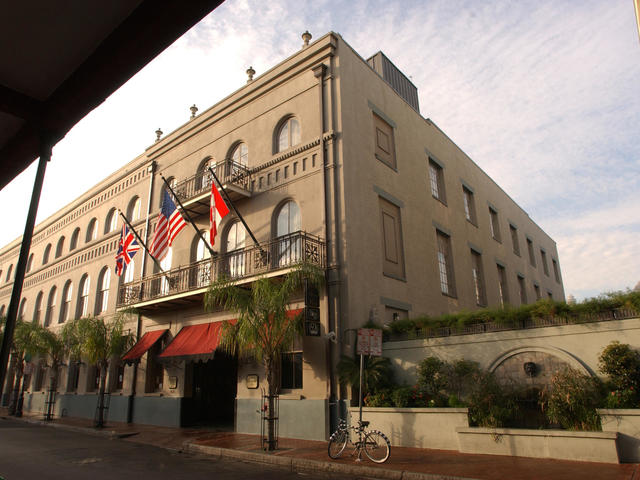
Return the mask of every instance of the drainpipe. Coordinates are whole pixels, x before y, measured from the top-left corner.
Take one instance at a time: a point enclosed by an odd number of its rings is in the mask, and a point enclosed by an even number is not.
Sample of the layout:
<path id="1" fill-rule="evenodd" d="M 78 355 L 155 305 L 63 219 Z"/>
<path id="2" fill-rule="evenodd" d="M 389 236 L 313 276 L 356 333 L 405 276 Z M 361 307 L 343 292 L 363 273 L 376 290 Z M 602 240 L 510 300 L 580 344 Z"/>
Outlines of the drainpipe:
<path id="1" fill-rule="evenodd" d="M 145 222 L 144 234 L 145 244 L 148 242 L 148 231 L 151 207 L 151 202 L 154 180 L 154 175 L 156 163 L 153 160 L 148 167 L 148 172 L 150 175 L 148 194 L 148 203 Z M 133 376 L 132 380 L 131 393 L 128 398 L 127 413 L 127 423 L 132 423 L 134 407 L 134 401 L 136 394 L 137 381 L 139 360 L 133 364 Z M 141 336 L 142 320 L 141 315 L 138 311 L 137 315 L 136 338 L 136 343 L 140 340 Z M 146 268 L 146 257 L 141 263 L 140 281 L 144 279 Z"/>
<path id="2" fill-rule="evenodd" d="M 322 170 L 323 186 L 322 197 L 324 209 L 324 231 L 327 247 L 327 259 L 328 270 L 327 274 L 328 320 L 328 330 L 338 335 L 337 320 L 339 312 L 339 279 L 338 260 L 336 254 L 336 241 L 333 229 L 334 220 L 331 207 L 331 180 L 330 175 L 334 174 L 334 167 L 328 158 L 324 136 L 326 120 L 324 112 L 325 101 L 324 86 L 324 78 L 328 69 L 324 63 L 313 68 L 314 75 L 318 80 L 320 127 L 320 145 L 322 157 Z M 336 406 L 336 384 L 334 364 L 335 348 L 332 341 L 328 339 L 326 355 L 329 379 L 329 431 L 334 431 L 339 415 Z M 327 169 L 330 172 L 328 176 Z"/>
<path id="3" fill-rule="evenodd" d="M 47 163 L 51 159 L 52 151 L 52 144 L 43 132 L 40 139 L 40 156 L 26 222 L 18 261 L 7 315 L 3 341 L 0 350 L 0 386 L 4 385 L 8 359 L 13 338 L 26 268 L 30 248 L 32 240 L 34 227 Z"/>

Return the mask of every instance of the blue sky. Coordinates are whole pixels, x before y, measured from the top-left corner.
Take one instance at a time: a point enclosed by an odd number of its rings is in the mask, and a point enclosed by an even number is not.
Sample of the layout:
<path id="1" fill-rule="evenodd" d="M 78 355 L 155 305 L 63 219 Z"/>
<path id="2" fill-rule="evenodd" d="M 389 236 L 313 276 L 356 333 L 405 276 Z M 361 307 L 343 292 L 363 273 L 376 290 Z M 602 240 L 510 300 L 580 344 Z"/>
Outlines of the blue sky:
<path id="1" fill-rule="evenodd" d="M 632 0 L 360 1 L 271 1 L 227 0 L 75 127 L 55 148 L 48 168 L 38 220 L 44 220 L 152 144 L 158 126 L 167 133 L 188 120 L 192 103 L 204 110 L 244 84 L 249 64 L 260 74 L 300 48 L 302 32 L 308 29 L 316 38 L 333 29 L 365 58 L 381 49 L 418 87 L 422 115 L 433 120 L 557 242 L 566 293 L 581 299 L 607 291 L 631 288 L 640 280 L 640 47 Z M 35 168 L 31 168 L 0 192 L 1 202 L 14 206 L 0 237 L 1 246 L 22 234 Z"/>

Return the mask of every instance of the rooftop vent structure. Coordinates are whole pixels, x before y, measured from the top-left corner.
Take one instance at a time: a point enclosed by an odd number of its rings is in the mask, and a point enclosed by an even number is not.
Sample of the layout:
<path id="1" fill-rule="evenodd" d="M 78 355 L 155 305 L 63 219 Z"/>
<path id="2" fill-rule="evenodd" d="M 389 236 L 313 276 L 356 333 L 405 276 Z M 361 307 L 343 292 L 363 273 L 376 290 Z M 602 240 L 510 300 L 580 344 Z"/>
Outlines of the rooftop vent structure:
<path id="1" fill-rule="evenodd" d="M 367 62 L 373 70 L 377 72 L 407 103 L 419 113 L 419 104 L 417 90 L 416 86 L 380 51 L 367 59 Z"/>

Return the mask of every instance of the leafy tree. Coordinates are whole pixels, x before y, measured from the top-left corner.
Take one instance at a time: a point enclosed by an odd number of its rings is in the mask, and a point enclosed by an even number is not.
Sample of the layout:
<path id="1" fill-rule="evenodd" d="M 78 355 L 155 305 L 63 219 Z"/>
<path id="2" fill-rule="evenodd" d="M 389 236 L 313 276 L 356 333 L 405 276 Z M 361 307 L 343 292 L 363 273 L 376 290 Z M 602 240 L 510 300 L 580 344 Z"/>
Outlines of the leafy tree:
<path id="1" fill-rule="evenodd" d="M 22 395 L 21 390 L 25 386 L 20 384 L 23 382 L 25 357 L 29 354 L 33 355 L 45 353 L 44 335 L 45 329 L 39 324 L 28 322 L 23 322 L 20 318 L 15 327 L 12 349 L 12 356 L 14 363 L 15 370 L 14 384 L 12 389 L 11 400 L 9 407 L 9 414 L 14 415 L 21 416 L 22 412 L 22 407 L 21 403 Z"/>
<path id="2" fill-rule="evenodd" d="M 595 409 L 600 405 L 602 395 L 601 386 L 598 379 L 581 373 L 571 368 L 567 368 L 554 374 L 549 385 L 545 387 L 541 393 L 541 402 L 543 410 L 551 422 L 559 424 L 565 429 L 574 430 L 598 430 L 600 426 L 600 419 Z"/>
<path id="3" fill-rule="evenodd" d="M 274 412 L 274 399 L 279 391 L 279 368 L 282 353 L 291 347 L 296 336 L 301 334 L 303 330 L 302 314 L 292 318 L 286 312 L 292 296 L 300 291 L 305 280 L 318 287 L 323 281 L 323 271 L 314 265 L 300 264 L 283 277 L 269 278 L 259 278 L 249 285 L 238 286 L 232 279 L 223 277 L 211 284 L 205 295 L 204 304 L 206 310 L 213 311 L 220 307 L 237 314 L 238 318 L 235 323 L 225 322 L 221 335 L 221 347 L 228 353 L 254 359 L 264 365 L 268 388 L 268 412 Z M 269 451 L 275 449 L 275 420 L 269 415 L 267 431 Z"/>
<path id="4" fill-rule="evenodd" d="M 600 372 L 608 376 L 609 380 L 608 385 L 610 392 L 606 400 L 606 406 L 609 408 L 634 408 L 638 406 L 640 383 L 640 355 L 637 351 L 632 349 L 628 344 L 622 344 L 617 341 L 613 341 L 603 349 L 598 359 L 598 364 Z"/>
<path id="5" fill-rule="evenodd" d="M 89 364 L 96 365 L 100 372 L 98 399 L 98 416 L 95 424 L 96 428 L 102 428 L 104 424 L 104 399 L 106 391 L 106 383 L 107 373 L 112 360 L 121 357 L 133 344 L 134 338 L 132 334 L 124 332 L 124 320 L 123 316 L 117 316 L 111 322 L 99 317 L 86 317 L 72 321 L 65 326 L 63 337 L 66 341 L 71 358 L 77 358 L 78 355 L 86 359 Z"/>

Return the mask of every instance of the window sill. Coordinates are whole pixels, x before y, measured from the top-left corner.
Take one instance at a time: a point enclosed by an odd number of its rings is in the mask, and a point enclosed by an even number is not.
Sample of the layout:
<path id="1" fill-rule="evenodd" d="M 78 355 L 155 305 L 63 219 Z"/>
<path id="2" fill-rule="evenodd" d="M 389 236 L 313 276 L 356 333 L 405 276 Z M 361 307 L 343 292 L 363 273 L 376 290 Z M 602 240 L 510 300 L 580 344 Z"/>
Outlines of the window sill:
<path id="1" fill-rule="evenodd" d="M 406 278 L 383 272 L 383 276 L 397 280 L 405 283 L 407 282 Z"/>
<path id="2" fill-rule="evenodd" d="M 448 207 L 448 206 L 445 200 L 443 200 L 440 198 L 432 194 L 432 198 L 433 198 L 439 202 L 446 207 Z"/>
<path id="3" fill-rule="evenodd" d="M 478 227 L 477 223 L 467 218 L 466 217 L 467 222 L 476 228 L 478 228 Z"/>
<path id="4" fill-rule="evenodd" d="M 374 154 L 376 159 L 378 160 L 397 173 L 398 171 L 396 165 L 393 164 L 384 159 L 379 155 L 378 154 Z"/>
<path id="5" fill-rule="evenodd" d="M 457 299 L 457 295 L 453 294 L 445 293 L 446 292 L 441 292 L 443 296 L 445 296 L 453 299 Z"/>
<path id="6" fill-rule="evenodd" d="M 494 237 L 492 237 L 494 241 L 496 241 L 498 243 L 502 244 L 502 243 L 501 239 Z"/>
<path id="7" fill-rule="evenodd" d="M 302 400 L 306 397 L 300 394 L 288 393 L 281 393 L 279 397 L 282 401 L 282 399 L 287 400 Z"/>
<path id="8" fill-rule="evenodd" d="M 164 393 L 162 392 L 148 392 L 143 394 L 144 397 L 160 397 L 164 396 Z"/>

